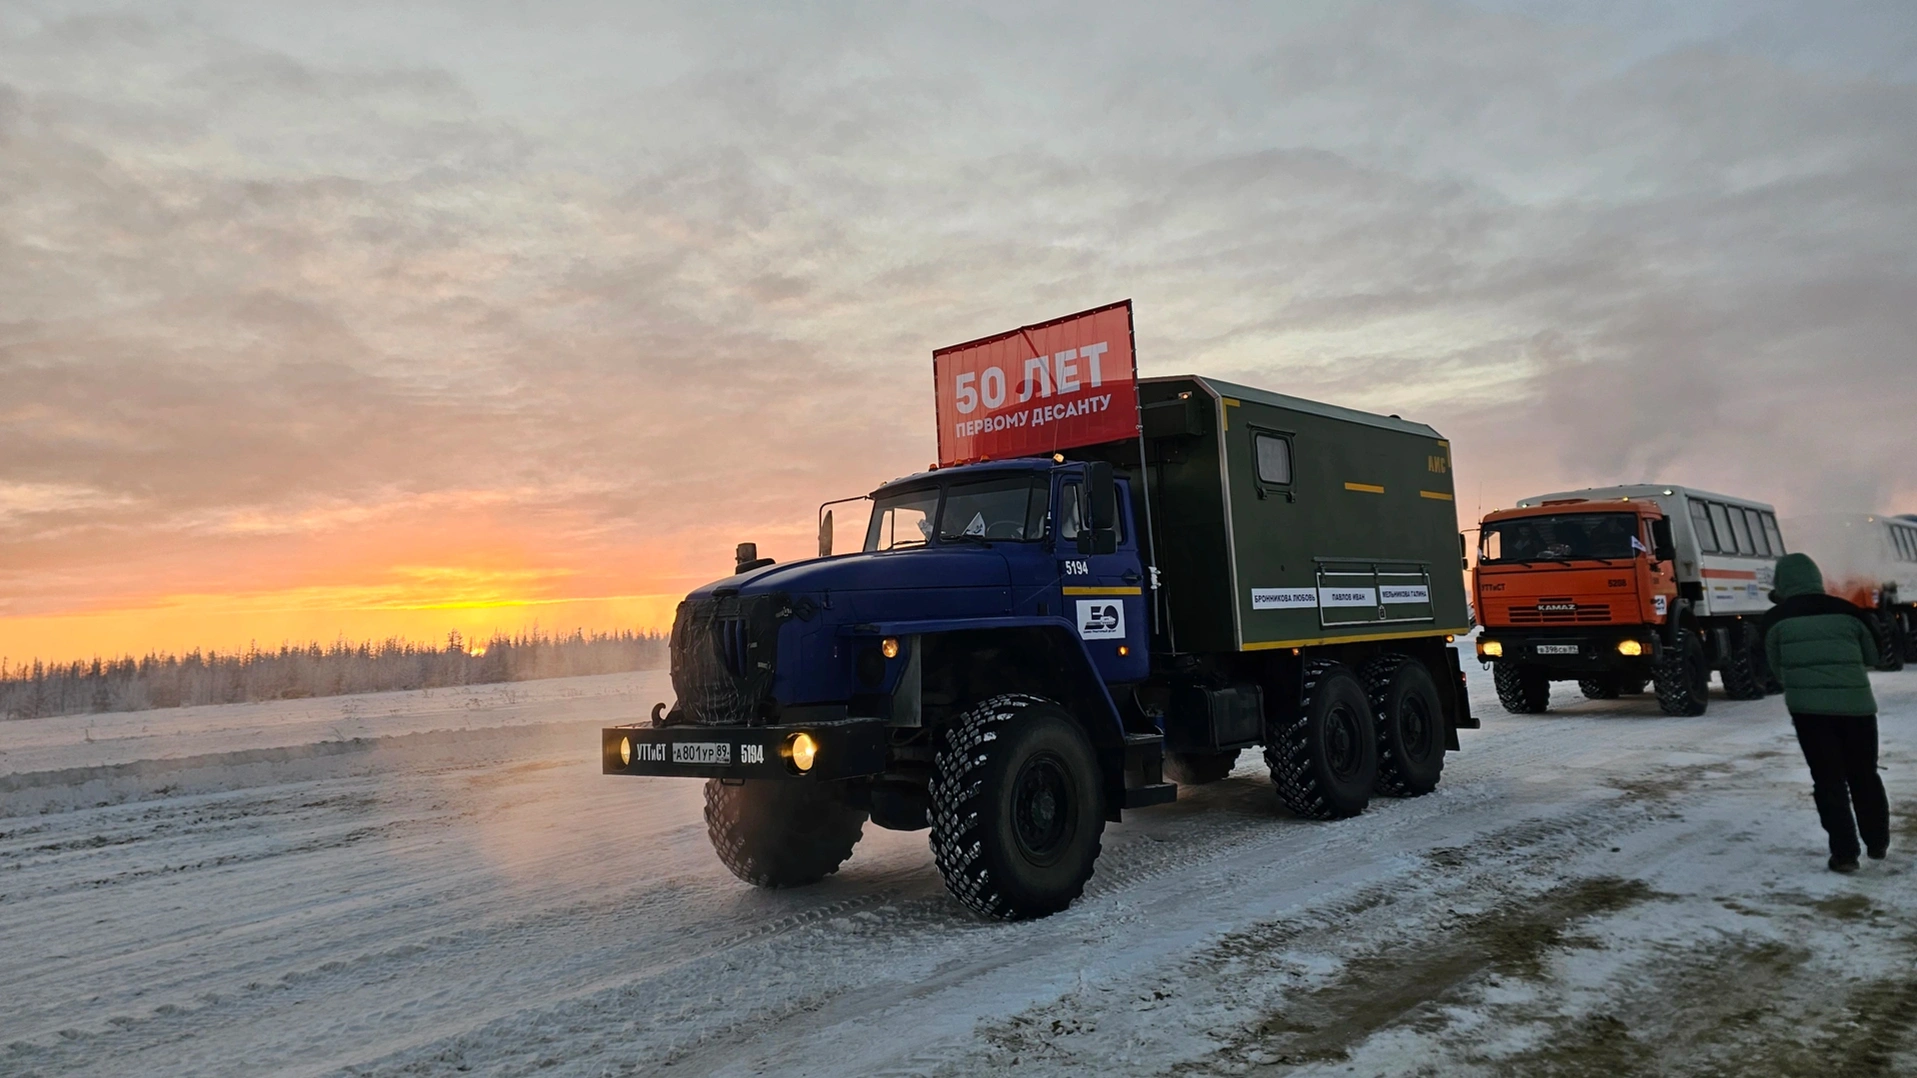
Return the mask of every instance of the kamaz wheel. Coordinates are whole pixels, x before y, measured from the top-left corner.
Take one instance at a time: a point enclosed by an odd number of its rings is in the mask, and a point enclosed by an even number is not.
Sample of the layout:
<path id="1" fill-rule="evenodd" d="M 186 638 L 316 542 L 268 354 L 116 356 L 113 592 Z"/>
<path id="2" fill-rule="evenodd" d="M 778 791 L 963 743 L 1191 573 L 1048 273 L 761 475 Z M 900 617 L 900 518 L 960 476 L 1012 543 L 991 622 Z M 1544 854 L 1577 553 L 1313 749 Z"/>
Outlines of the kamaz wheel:
<path id="1" fill-rule="evenodd" d="M 1897 671 L 1904 669 L 1906 645 L 1900 632 L 1900 621 L 1894 613 L 1887 611 L 1880 611 L 1874 615 L 1880 646 L 1880 670 Z"/>
<path id="2" fill-rule="evenodd" d="M 1727 697 L 1739 700 L 1761 699 L 1766 696 L 1763 671 L 1763 661 L 1758 653 L 1761 643 L 1754 628 L 1748 622 L 1740 622 L 1731 633 L 1731 651 L 1719 668 Z"/>
<path id="3" fill-rule="evenodd" d="M 1897 635 L 1902 645 L 1902 653 L 1906 662 L 1917 662 L 1917 624 L 1913 623 L 1912 611 L 1906 609 L 1897 616 Z"/>
<path id="4" fill-rule="evenodd" d="M 1360 672 L 1368 691 L 1376 725 L 1378 771 L 1373 791 L 1383 796 L 1406 797 L 1422 796 L 1434 790 L 1440 781 L 1445 755 L 1444 715 L 1436 686 L 1424 664 L 1408 656 L 1386 655 L 1367 663 Z"/>
<path id="5" fill-rule="evenodd" d="M 1208 753 L 1200 752 L 1175 752 L 1166 754 L 1163 763 L 1163 778 L 1180 786 L 1194 786 L 1217 782 L 1228 776 L 1235 766 L 1240 752 L 1234 751 Z"/>
<path id="6" fill-rule="evenodd" d="M 1710 667 L 1700 641 L 1690 630 L 1679 629 L 1677 643 L 1664 649 L 1663 656 L 1653 669 L 1653 681 L 1660 708 L 1665 714 L 1675 716 L 1696 716 L 1704 714 L 1708 706 Z"/>
<path id="7" fill-rule="evenodd" d="M 1494 663 L 1494 681 L 1500 702 L 1508 712 L 1515 714 L 1537 714 L 1546 712 L 1549 706 L 1550 686 L 1548 677 L 1542 669 L 1506 661 Z"/>
<path id="8" fill-rule="evenodd" d="M 1375 723 L 1363 684 L 1342 664 L 1314 662 L 1306 667 L 1305 703 L 1298 716 L 1277 732 L 1266 746 L 1265 755 L 1280 802 L 1296 814 L 1312 819 L 1332 819 L 1357 816 L 1367 805 L 1378 774 L 1378 750 Z"/>
<path id="9" fill-rule="evenodd" d="M 861 835 L 867 813 L 847 804 L 839 789 L 827 784 L 803 780 L 747 780 L 733 786 L 712 778 L 705 785 L 705 817 L 712 846 L 723 864 L 739 878 L 758 887 L 781 888 L 813 884 L 834 872 L 850 856 Z"/>
<path id="10" fill-rule="evenodd" d="M 1063 910 L 1081 894 L 1099 854 L 1104 817 L 1099 764 L 1085 733 L 1066 711 L 1048 700 L 1021 694 L 1006 694 L 979 703 L 935 733 L 930 845 L 939 871 L 949 891 L 966 906 L 987 917 L 1012 920 L 1042 916 Z"/>
<path id="11" fill-rule="evenodd" d="M 1622 691 L 1618 676 L 1606 673 L 1587 676 L 1579 679 L 1578 684 L 1583 695 L 1590 700 L 1608 700 L 1617 699 Z"/>

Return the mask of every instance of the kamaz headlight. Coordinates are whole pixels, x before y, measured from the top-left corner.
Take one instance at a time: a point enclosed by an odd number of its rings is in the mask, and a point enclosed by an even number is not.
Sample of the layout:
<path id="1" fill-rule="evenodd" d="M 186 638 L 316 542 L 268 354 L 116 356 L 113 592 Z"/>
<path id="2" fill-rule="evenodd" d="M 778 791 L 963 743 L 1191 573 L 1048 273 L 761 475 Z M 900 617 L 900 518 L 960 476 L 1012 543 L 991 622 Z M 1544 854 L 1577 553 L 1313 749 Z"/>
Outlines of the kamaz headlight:
<path id="1" fill-rule="evenodd" d="M 1491 658 L 1498 658 L 1503 656 L 1502 642 L 1495 640 L 1479 640 L 1478 645 L 1478 650 L 1481 656 Z"/>
<path id="2" fill-rule="evenodd" d="M 1642 643 L 1635 639 L 1624 639 L 1617 644 L 1617 651 L 1624 656 L 1634 657 L 1642 655 L 1644 650 Z"/>

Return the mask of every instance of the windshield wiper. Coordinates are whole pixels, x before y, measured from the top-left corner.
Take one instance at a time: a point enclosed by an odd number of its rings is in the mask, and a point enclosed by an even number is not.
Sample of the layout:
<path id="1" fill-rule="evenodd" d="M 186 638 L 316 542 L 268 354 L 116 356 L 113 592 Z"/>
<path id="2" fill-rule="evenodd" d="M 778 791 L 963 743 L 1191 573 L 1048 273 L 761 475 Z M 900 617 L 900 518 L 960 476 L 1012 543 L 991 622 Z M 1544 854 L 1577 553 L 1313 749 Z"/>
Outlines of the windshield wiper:
<path id="1" fill-rule="evenodd" d="M 966 542 L 975 543 L 988 548 L 992 546 L 992 541 L 983 536 L 962 534 L 953 536 L 940 536 L 940 542 L 947 543 Z"/>

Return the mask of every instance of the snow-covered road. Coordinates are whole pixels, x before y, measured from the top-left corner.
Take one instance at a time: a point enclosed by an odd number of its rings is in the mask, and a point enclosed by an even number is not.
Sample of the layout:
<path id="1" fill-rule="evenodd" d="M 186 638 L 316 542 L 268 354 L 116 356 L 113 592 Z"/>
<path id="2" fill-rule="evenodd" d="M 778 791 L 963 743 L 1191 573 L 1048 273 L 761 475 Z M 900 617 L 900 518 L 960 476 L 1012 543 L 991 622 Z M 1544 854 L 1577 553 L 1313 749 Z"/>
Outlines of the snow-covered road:
<path id="1" fill-rule="evenodd" d="M 11 723 L 0 728 L 0 1071 L 7 1074 L 854 1073 L 1724 1073 L 1917 1074 L 1917 672 L 1876 675 L 1896 830 L 1891 858 L 1849 878 L 1823 871 L 1822 840 L 1782 703 L 1715 700 L 1705 718 L 1664 719 L 1648 697 L 1595 704 L 1558 685 L 1552 715 L 1507 716 L 1471 667 L 1483 731 L 1467 732 L 1438 793 L 1330 825 L 1299 821 L 1280 811 L 1254 753 L 1231 778 L 1109 828 L 1096 878 L 1071 911 L 1036 923 L 983 924 L 946 899 L 920 834 L 868 830 L 852 862 L 819 887 L 759 893 L 733 880 L 707 849 L 697 782 L 621 780 L 597 774 L 596 727 L 636 718 L 667 690 L 661 674 Z"/>

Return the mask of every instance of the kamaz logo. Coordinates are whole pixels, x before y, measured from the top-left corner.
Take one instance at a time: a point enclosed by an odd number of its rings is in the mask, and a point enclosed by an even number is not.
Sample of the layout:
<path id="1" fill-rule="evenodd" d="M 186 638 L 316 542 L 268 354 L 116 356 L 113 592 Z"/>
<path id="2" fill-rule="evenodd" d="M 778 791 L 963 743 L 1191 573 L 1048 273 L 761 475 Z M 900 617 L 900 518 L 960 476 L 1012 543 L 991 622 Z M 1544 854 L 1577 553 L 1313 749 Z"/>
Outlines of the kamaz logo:
<path id="1" fill-rule="evenodd" d="M 1541 612 L 1551 613 L 1556 612 L 1575 612 L 1576 606 L 1572 603 L 1555 603 L 1549 604 L 1539 603 L 1537 609 Z"/>

